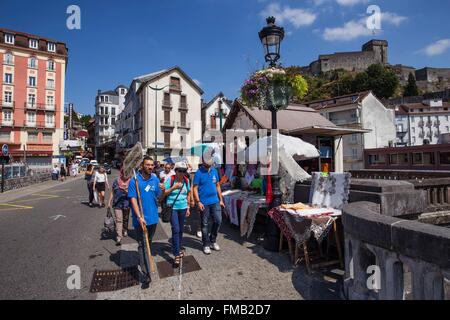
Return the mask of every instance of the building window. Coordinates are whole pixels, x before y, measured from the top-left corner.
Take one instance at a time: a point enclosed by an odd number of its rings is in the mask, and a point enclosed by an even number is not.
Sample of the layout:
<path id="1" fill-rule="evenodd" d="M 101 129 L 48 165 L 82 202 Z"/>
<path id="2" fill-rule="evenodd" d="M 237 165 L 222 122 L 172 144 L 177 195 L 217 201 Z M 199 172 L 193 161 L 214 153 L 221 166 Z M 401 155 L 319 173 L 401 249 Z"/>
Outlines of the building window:
<path id="1" fill-rule="evenodd" d="M 115 125 L 116 123 L 116 119 L 115 118 L 111 118 L 111 125 Z"/>
<path id="2" fill-rule="evenodd" d="M 164 143 L 165 147 L 170 147 L 170 132 L 164 132 Z"/>
<path id="3" fill-rule="evenodd" d="M 114 116 L 116 115 L 115 110 L 115 109 L 113 106 L 111 109 L 111 115 Z"/>
<path id="4" fill-rule="evenodd" d="M 414 146 L 416 142 L 416 137 L 414 137 L 416 136 L 412 137 L 412 142 Z"/>
<path id="5" fill-rule="evenodd" d="M 47 50 L 50 52 L 56 52 L 56 44 L 54 43 L 48 43 L 47 46 Z"/>
<path id="6" fill-rule="evenodd" d="M 28 94 L 28 104 L 32 106 L 34 106 L 36 102 L 36 98 L 35 94 Z"/>
<path id="7" fill-rule="evenodd" d="M 414 123 L 415 121 L 415 117 L 411 117 L 411 122 Z"/>
<path id="8" fill-rule="evenodd" d="M 54 79 L 47 79 L 47 88 L 52 89 L 56 88 L 55 87 L 55 83 Z"/>
<path id="9" fill-rule="evenodd" d="M 33 112 L 28 112 L 27 115 L 27 121 L 30 122 L 34 123 L 36 120 L 36 114 Z"/>
<path id="10" fill-rule="evenodd" d="M 103 115 L 104 113 L 104 107 L 100 107 L 100 115 Z"/>
<path id="11" fill-rule="evenodd" d="M 104 108 L 105 112 L 105 113 L 103 114 L 108 115 L 108 107 L 106 107 Z"/>
<path id="12" fill-rule="evenodd" d="M 35 142 L 39 141 L 38 140 L 38 133 L 36 132 L 28 132 L 28 141 Z"/>
<path id="13" fill-rule="evenodd" d="M 49 106 L 53 106 L 54 104 L 54 96 L 47 96 L 46 101 L 48 103 L 45 103 Z"/>
<path id="14" fill-rule="evenodd" d="M 171 77 L 170 80 L 170 85 L 172 85 L 171 89 L 180 90 L 181 90 L 181 88 L 180 79 L 175 77 Z"/>
<path id="15" fill-rule="evenodd" d="M 51 142 L 52 140 L 52 133 L 46 132 L 44 132 L 43 135 L 43 141 L 47 142 Z"/>
<path id="16" fill-rule="evenodd" d="M 5 83 L 8 84 L 12 84 L 13 82 L 13 78 L 11 73 L 5 73 Z"/>
<path id="17" fill-rule="evenodd" d="M 54 122 L 54 115 L 52 114 L 47 113 L 46 116 L 46 123 L 49 124 L 53 124 Z"/>
<path id="18" fill-rule="evenodd" d="M 29 48 L 36 49 L 38 49 L 38 40 L 34 39 L 29 39 Z"/>
<path id="19" fill-rule="evenodd" d="M 109 102 L 109 97 L 107 96 L 105 96 L 105 102 L 109 103 L 107 102 Z"/>
<path id="20" fill-rule="evenodd" d="M 450 132 L 449 129 L 450 129 L 449 126 L 446 126 L 446 131 L 449 132 Z"/>
<path id="21" fill-rule="evenodd" d="M 36 77 L 32 76 L 30 76 L 29 79 L 29 86 L 34 87 L 36 87 Z"/>
<path id="22" fill-rule="evenodd" d="M 14 45 L 15 43 L 15 36 L 11 34 L 5 34 L 4 36 L 4 40 L 6 44 L 10 44 Z"/>
<path id="23" fill-rule="evenodd" d="M 4 110 L 3 113 L 3 121 L 9 122 L 12 121 L 12 111 L 8 110 Z"/>
<path id="24" fill-rule="evenodd" d="M 29 67 L 32 68 L 37 68 L 37 62 L 36 58 L 32 57 L 29 60 Z"/>
<path id="25" fill-rule="evenodd" d="M 11 103 L 12 101 L 12 92 L 8 91 L 5 91 L 4 96 L 4 101 L 8 103 Z"/>
<path id="26" fill-rule="evenodd" d="M 102 96 L 100 96 L 100 102 L 104 102 L 104 97 Z"/>
<path id="27" fill-rule="evenodd" d="M 358 155 L 358 150 L 354 148 L 352 148 L 352 159 L 357 159 Z"/>
<path id="28" fill-rule="evenodd" d="M 55 71 L 55 62 L 53 60 L 49 60 L 47 63 L 47 69 L 50 71 Z"/>
<path id="29" fill-rule="evenodd" d="M 125 89 L 121 89 L 121 94 L 124 95 L 125 95 Z"/>
<path id="30" fill-rule="evenodd" d="M 13 65 L 13 55 L 9 53 L 6 53 L 5 58 L 4 56 L 4 60 L 5 64 L 9 65 Z"/>
<path id="31" fill-rule="evenodd" d="M 446 121 L 449 121 L 449 116 L 447 114 L 445 117 Z"/>
<path id="32" fill-rule="evenodd" d="M 10 140 L 10 132 L 7 132 L 3 131 L 1 132 L 0 133 L 0 141 L 9 142 Z"/>

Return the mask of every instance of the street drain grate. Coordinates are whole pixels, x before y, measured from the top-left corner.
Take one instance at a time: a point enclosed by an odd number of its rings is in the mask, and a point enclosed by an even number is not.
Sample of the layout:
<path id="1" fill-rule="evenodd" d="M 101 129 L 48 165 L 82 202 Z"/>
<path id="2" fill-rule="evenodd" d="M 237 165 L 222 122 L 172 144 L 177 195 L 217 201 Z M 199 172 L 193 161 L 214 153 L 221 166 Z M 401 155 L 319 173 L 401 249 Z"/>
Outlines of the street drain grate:
<path id="1" fill-rule="evenodd" d="M 161 279 L 174 276 L 178 276 L 180 272 L 179 268 L 174 269 L 173 264 L 173 260 L 167 261 L 164 260 L 157 263 L 157 267 L 160 280 Z M 201 270 L 201 267 L 193 256 L 184 256 L 182 263 L 182 274 Z"/>
<path id="2" fill-rule="evenodd" d="M 121 290 L 122 289 L 137 285 L 139 284 L 139 271 L 137 266 L 132 266 L 134 267 L 130 267 L 118 270 L 95 270 L 92 280 L 90 290 L 91 293 L 111 291 Z"/>

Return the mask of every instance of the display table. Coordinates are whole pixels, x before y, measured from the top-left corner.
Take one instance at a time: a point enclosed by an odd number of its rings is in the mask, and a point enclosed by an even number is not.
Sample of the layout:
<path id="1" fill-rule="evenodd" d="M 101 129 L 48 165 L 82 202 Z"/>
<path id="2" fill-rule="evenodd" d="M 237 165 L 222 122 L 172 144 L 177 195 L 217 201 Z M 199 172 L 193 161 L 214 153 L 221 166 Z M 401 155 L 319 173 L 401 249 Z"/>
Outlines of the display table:
<path id="1" fill-rule="evenodd" d="M 222 193 L 224 200 L 226 212 L 230 219 L 230 222 L 235 225 L 240 227 L 240 231 L 241 237 L 247 236 L 248 239 L 252 232 L 256 217 L 260 209 L 267 209 L 266 201 L 264 196 L 260 196 L 252 192 L 235 189 L 236 190 L 229 190 Z"/>
<path id="2" fill-rule="evenodd" d="M 280 229 L 281 233 L 280 238 L 280 251 L 282 247 L 283 236 L 287 239 L 292 260 L 296 265 L 298 258 L 298 248 L 302 248 L 304 252 L 304 256 L 308 272 L 311 268 L 309 256 L 307 245 L 308 240 L 313 236 L 320 245 L 323 240 L 329 233 L 331 229 L 334 234 L 339 257 L 339 260 L 333 261 L 328 261 L 326 265 L 330 265 L 339 262 L 342 267 L 343 261 L 339 238 L 337 231 L 336 221 L 341 217 L 341 211 L 333 208 L 311 208 L 298 210 L 286 209 L 279 207 L 270 210 L 268 214 L 274 221 Z M 294 254 L 291 244 L 291 240 L 295 240 L 295 252 Z M 322 263 L 321 266 L 326 264 Z"/>

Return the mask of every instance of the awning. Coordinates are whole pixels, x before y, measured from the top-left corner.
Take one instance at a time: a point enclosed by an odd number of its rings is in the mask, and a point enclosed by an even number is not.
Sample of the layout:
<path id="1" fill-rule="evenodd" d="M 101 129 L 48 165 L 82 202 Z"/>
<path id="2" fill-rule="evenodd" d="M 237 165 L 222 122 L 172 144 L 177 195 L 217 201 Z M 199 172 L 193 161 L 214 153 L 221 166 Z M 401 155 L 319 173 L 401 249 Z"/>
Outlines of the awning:
<path id="1" fill-rule="evenodd" d="M 348 135 L 356 133 L 368 133 L 373 130 L 367 129 L 363 129 L 349 128 L 333 126 L 311 126 L 309 127 L 301 128 L 288 131 L 285 132 L 290 135 L 301 134 L 312 134 L 324 136 L 337 136 Z"/>

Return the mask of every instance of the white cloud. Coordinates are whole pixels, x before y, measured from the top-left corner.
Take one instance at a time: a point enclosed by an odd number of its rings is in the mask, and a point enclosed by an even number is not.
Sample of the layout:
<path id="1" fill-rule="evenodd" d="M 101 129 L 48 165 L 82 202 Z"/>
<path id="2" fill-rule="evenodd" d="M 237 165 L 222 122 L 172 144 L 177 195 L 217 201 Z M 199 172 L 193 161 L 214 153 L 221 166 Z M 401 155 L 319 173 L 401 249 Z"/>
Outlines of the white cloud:
<path id="1" fill-rule="evenodd" d="M 273 16 L 277 19 L 277 23 L 281 25 L 287 22 L 293 25 L 297 29 L 303 26 L 308 26 L 313 24 L 317 17 L 314 13 L 308 10 L 303 9 L 299 8 L 290 8 L 289 6 L 281 7 L 278 3 L 274 3 L 267 6 L 260 14 L 261 16 L 265 18 L 269 16 Z"/>
<path id="2" fill-rule="evenodd" d="M 336 0 L 337 3 L 342 6 L 352 6 L 361 3 L 366 3 L 369 1 L 367 0 Z"/>
<path id="3" fill-rule="evenodd" d="M 367 28 L 367 17 L 364 17 L 358 20 L 353 20 L 346 22 L 343 26 L 339 27 L 331 28 L 325 28 L 323 34 L 323 38 L 328 41 L 350 41 L 360 37 L 368 36 L 373 35 L 373 31 Z M 383 24 L 388 24 L 398 26 L 407 20 L 409 18 L 390 12 L 382 12 L 381 17 L 381 25 L 383 29 Z"/>
<path id="4" fill-rule="evenodd" d="M 442 54 L 447 51 L 450 47 L 450 39 L 441 39 L 443 40 L 436 41 L 436 42 L 429 45 L 425 48 L 420 51 L 422 52 L 429 56 L 434 56 Z"/>

